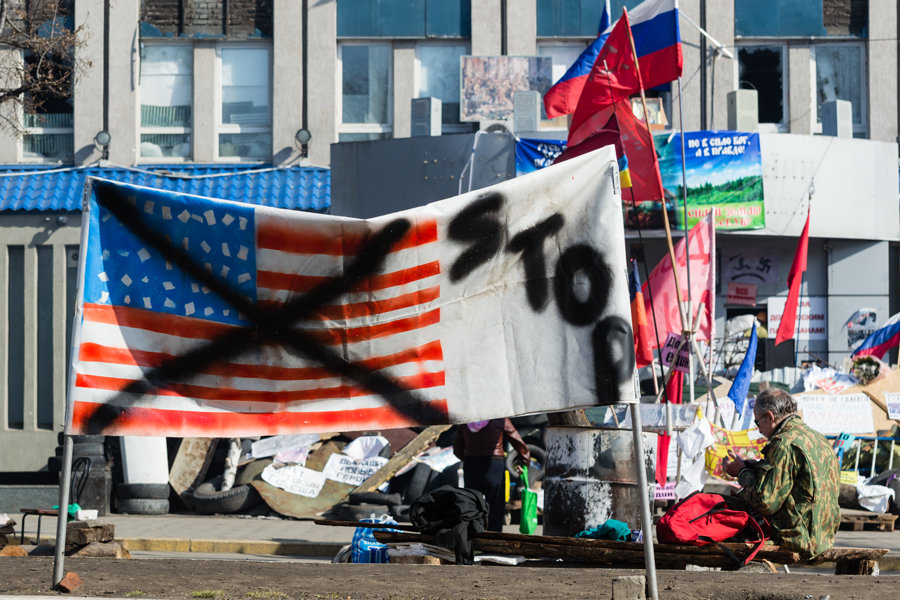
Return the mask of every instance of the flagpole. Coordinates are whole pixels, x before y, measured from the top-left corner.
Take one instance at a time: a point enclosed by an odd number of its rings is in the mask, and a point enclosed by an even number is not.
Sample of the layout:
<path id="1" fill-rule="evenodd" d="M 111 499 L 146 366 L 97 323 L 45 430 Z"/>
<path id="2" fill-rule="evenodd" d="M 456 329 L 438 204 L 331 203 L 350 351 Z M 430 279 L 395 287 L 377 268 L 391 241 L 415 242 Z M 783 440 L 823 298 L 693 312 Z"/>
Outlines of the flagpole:
<path id="1" fill-rule="evenodd" d="M 680 130 L 681 155 L 682 169 L 682 191 L 683 213 L 683 226 L 685 234 L 686 244 L 686 251 L 685 255 L 686 261 L 687 299 L 687 305 L 688 313 L 693 315 L 691 292 L 690 257 L 690 244 L 688 224 L 687 194 L 686 175 L 686 164 L 684 126 L 683 99 L 681 77 L 678 78 L 679 112 L 680 118 L 679 122 Z M 689 353 L 689 392 L 692 403 L 695 396 L 694 386 L 693 353 Z M 691 330 L 687 335 L 694 336 Z M 698 356 L 701 361 L 702 357 Z"/>

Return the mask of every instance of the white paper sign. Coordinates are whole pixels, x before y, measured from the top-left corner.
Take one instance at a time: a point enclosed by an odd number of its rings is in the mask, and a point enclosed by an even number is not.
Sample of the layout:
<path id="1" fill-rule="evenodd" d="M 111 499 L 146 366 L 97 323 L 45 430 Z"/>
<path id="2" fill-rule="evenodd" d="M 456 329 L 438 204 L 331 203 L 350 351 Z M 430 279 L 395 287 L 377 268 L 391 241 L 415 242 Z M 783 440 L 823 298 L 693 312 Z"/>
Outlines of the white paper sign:
<path id="1" fill-rule="evenodd" d="M 889 392 L 885 394 L 886 402 L 888 410 L 888 419 L 900 420 L 900 393 L 895 393 Z"/>
<path id="2" fill-rule="evenodd" d="M 292 435 L 279 435 L 266 438 L 253 442 L 251 446 L 251 454 L 253 458 L 262 458 L 276 455 L 280 452 L 285 452 L 297 450 L 307 447 L 318 441 L 321 437 L 317 434 L 296 434 Z"/>
<path id="3" fill-rule="evenodd" d="M 374 457 L 361 461 L 355 461 L 351 458 L 347 456 L 338 454 L 332 454 L 323 470 L 324 477 L 339 482 L 357 486 L 361 484 L 385 464 L 389 459 L 382 457 Z"/>
<path id="4" fill-rule="evenodd" d="M 290 465 L 279 468 L 269 465 L 262 471 L 261 478 L 269 484 L 294 494 L 312 498 L 317 497 L 323 487 L 326 478 L 324 473 L 312 470 L 299 465 Z"/>
<path id="5" fill-rule="evenodd" d="M 827 299 L 823 297 L 801 297 L 798 308 L 799 332 L 795 329 L 794 339 L 806 341 L 828 339 L 827 322 Z M 778 327 L 785 308 L 786 297 L 769 297 L 767 304 L 768 316 L 768 336 L 774 339 L 777 335 Z"/>
<path id="6" fill-rule="evenodd" d="M 866 394 L 843 394 L 841 395 L 801 395 L 796 397 L 799 409 L 802 413 L 804 422 L 812 428 L 826 435 L 837 435 L 841 433 L 845 433 L 857 435 L 873 433 L 875 429 L 873 420 L 871 400 Z"/>

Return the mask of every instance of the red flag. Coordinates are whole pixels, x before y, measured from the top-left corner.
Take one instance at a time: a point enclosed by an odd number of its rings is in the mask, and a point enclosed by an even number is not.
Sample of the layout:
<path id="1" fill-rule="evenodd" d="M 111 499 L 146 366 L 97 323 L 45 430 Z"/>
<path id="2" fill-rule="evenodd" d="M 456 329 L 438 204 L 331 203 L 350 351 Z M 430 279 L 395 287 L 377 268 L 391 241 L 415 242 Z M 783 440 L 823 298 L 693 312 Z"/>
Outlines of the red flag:
<path id="1" fill-rule="evenodd" d="M 627 100 L 631 94 L 638 92 L 642 89 L 641 75 L 636 63 L 632 48 L 633 42 L 627 12 L 623 8 L 623 16 L 618 20 L 596 60 L 580 97 L 569 128 L 568 145 L 575 146 L 594 134 L 600 123 L 606 123 L 609 119 L 608 115 L 598 115 L 602 110 L 621 100 Z"/>
<path id="2" fill-rule="evenodd" d="M 713 316 L 715 281 L 714 259 L 715 255 L 715 235 L 712 211 L 688 232 L 690 253 L 692 311 L 696 314 L 697 308 L 702 301 L 704 309 L 699 321 L 695 339 L 700 340 L 710 340 L 714 335 L 714 320 Z M 671 262 L 666 255 L 653 270 L 643 287 L 646 309 L 651 318 L 655 320 L 656 329 L 663 338 L 670 332 L 681 333 L 682 328 L 677 301 L 675 279 Z M 678 280 L 681 286 L 681 298 L 684 303 L 688 300 L 686 265 L 687 261 L 685 238 L 681 238 L 674 247 L 678 269 Z M 653 307 L 649 302 L 648 286 L 652 289 Z"/>
<path id="3" fill-rule="evenodd" d="M 800 289 L 803 275 L 807 267 L 809 223 L 809 210 L 807 217 L 787 280 L 789 291 L 783 314 L 778 329 L 775 342 L 775 346 L 794 337 Z"/>
<path id="4" fill-rule="evenodd" d="M 636 118 L 631 108 L 630 101 L 622 100 L 610 106 L 601 108 L 584 124 L 582 128 L 593 127 L 592 132 L 579 143 L 568 146 L 566 150 L 555 159 L 554 164 L 576 157 L 607 145 L 615 145 L 618 157 L 627 159 L 619 168 L 624 171 L 627 167 L 629 184 L 623 183 L 623 187 L 630 187 L 634 202 L 653 201 L 661 200 L 664 196 L 658 161 L 652 144 L 651 135 L 644 122 Z"/>

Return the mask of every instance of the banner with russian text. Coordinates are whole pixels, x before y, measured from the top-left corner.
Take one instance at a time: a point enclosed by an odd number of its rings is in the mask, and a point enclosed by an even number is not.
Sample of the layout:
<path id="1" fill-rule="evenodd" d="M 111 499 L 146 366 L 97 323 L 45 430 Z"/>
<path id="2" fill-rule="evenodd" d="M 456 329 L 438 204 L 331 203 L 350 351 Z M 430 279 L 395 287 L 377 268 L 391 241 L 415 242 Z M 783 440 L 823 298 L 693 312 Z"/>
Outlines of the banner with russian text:
<path id="1" fill-rule="evenodd" d="M 713 210 L 715 228 L 721 230 L 764 229 L 765 221 L 762 169 L 759 135 L 755 133 L 724 131 L 696 131 L 685 133 L 685 178 L 687 183 L 688 227 L 692 226 Z M 666 198 L 670 204 L 670 218 L 675 220 L 678 227 L 683 227 L 683 212 L 681 205 L 683 194 L 681 133 L 667 133 L 654 136 Z M 634 207 L 626 207 L 626 227 L 662 227 L 661 205 L 657 202 L 646 202 Z"/>
<path id="2" fill-rule="evenodd" d="M 76 319 L 69 384 L 66 432 L 76 434 L 236 437 L 306 432 L 367 430 L 439 423 L 455 423 L 635 400 L 633 380 L 634 361 L 620 194 L 614 149 L 606 148 L 492 187 L 403 212 L 367 220 L 312 214 L 172 193 L 93 179 L 87 182 Z"/>

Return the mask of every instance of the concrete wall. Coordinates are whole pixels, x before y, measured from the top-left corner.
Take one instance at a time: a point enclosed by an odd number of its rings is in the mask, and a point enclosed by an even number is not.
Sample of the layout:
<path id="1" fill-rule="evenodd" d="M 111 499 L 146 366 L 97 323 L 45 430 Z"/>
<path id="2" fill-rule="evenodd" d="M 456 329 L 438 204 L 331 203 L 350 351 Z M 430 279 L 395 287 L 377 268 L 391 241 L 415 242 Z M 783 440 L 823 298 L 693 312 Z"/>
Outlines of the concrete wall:
<path id="1" fill-rule="evenodd" d="M 104 64 L 103 41 L 103 24 L 104 4 L 103 0 L 79 0 L 75 5 L 75 22 L 84 24 L 85 33 L 82 45 L 76 51 L 76 59 L 91 63 L 91 68 L 84 71 L 75 81 L 74 94 L 74 139 L 75 165 L 83 165 L 92 162 L 101 156 L 93 140 L 97 133 L 104 129 L 103 117 L 104 89 L 103 82 Z"/>
<path id="2" fill-rule="evenodd" d="M 138 30 L 139 2 L 111 2 L 109 6 L 109 17 L 111 25 L 109 29 L 109 60 L 107 76 L 109 80 L 110 97 L 108 99 L 108 129 L 111 139 L 109 146 L 109 160 L 115 164 L 132 165 L 137 163 L 139 141 L 138 134 L 139 113 L 136 92 L 139 79 L 139 37 Z"/>
<path id="3" fill-rule="evenodd" d="M 868 35 L 868 54 L 867 59 L 869 90 L 869 138 L 891 142 L 898 142 L 898 48 L 898 35 L 897 3 L 891 0 L 869 0 Z"/>
<path id="4" fill-rule="evenodd" d="M 814 98 L 815 90 L 815 78 L 810 49 L 807 44 L 791 43 L 788 47 L 788 66 L 787 83 L 789 87 L 788 98 L 788 131 L 793 134 L 809 135 L 813 132 L 816 121 Z"/>
<path id="5" fill-rule="evenodd" d="M 471 3 L 471 53 L 476 56 L 491 55 L 501 55 L 502 39 L 499 25 L 501 21 L 501 0 L 477 0 Z"/>
<path id="6" fill-rule="evenodd" d="M 296 0 L 274 0 L 274 13 L 273 66 L 272 89 L 272 119 L 273 164 L 287 164 L 300 153 L 295 140 L 295 133 L 303 127 L 303 80 L 302 76 L 303 52 L 303 39 L 297 32 L 302 30 L 303 19 L 302 4 Z"/>
<path id="7" fill-rule="evenodd" d="M 416 97 L 415 75 L 416 71 L 416 47 L 415 42 L 407 41 L 397 41 L 393 45 L 393 138 L 400 138 L 409 137 L 411 133 L 411 100 Z"/>
<path id="8" fill-rule="evenodd" d="M 216 134 L 219 108 L 216 103 L 215 83 L 214 78 L 209 76 L 218 68 L 218 62 L 215 42 L 196 42 L 194 46 L 193 56 L 194 60 L 193 113 L 192 125 L 193 129 L 193 161 L 202 163 L 214 161 L 217 154 L 218 138 Z"/>
<path id="9" fill-rule="evenodd" d="M 318 1 L 309 3 L 307 52 L 310 58 L 308 62 L 308 127 L 312 136 L 309 146 L 309 158 L 311 163 L 317 165 L 328 165 L 330 160 L 330 144 L 337 141 L 336 114 L 336 104 L 340 81 L 336 81 L 337 63 L 336 30 L 336 1 Z"/>
<path id="10" fill-rule="evenodd" d="M 0 294 L 0 354 L 4 357 L 0 364 L 0 471 L 36 471 L 47 464 L 47 458 L 54 455 L 58 433 L 64 425 L 66 366 L 68 347 L 67 330 L 74 308 L 74 279 L 77 268 L 68 252 L 69 247 L 76 250 L 80 239 L 80 214 L 7 214 L 0 216 L 0 288 L 13 292 Z M 10 404 L 22 407 L 24 422 L 23 427 L 13 429 L 8 426 Z M 13 252 L 21 257 L 21 270 L 11 271 L 10 258 Z M 50 427 L 40 425 L 48 414 L 52 417 Z"/>
<path id="11" fill-rule="evenodd" d="M 506 31 L 506 53 L 510 56 L 531 56 L 537 54 L 536 36 L 537 32 L 536 0 L 508 0 L 505 5 L 507 26 Z"/>
<path id="12" fill-rule="evenodd" d="M 15 163 L 21 159 L 21 138 L 13 126 L 6 123 L 16 124 L 22 122 L 22 111 L 19 104 L 12 102 L 6 102 L 0 105 L 0 123 L 4 123 L 0 128 L 0 162 L 7 163 Z M 22 60 L 21 53 L 17 50 L 6 48 L 0 48 L 0 64 L 10 67 L 0 72 L 0 84 L 4 87 L 13 87 L 16 83 L 14 75 L 16 69 L 21 68 Z"/>

